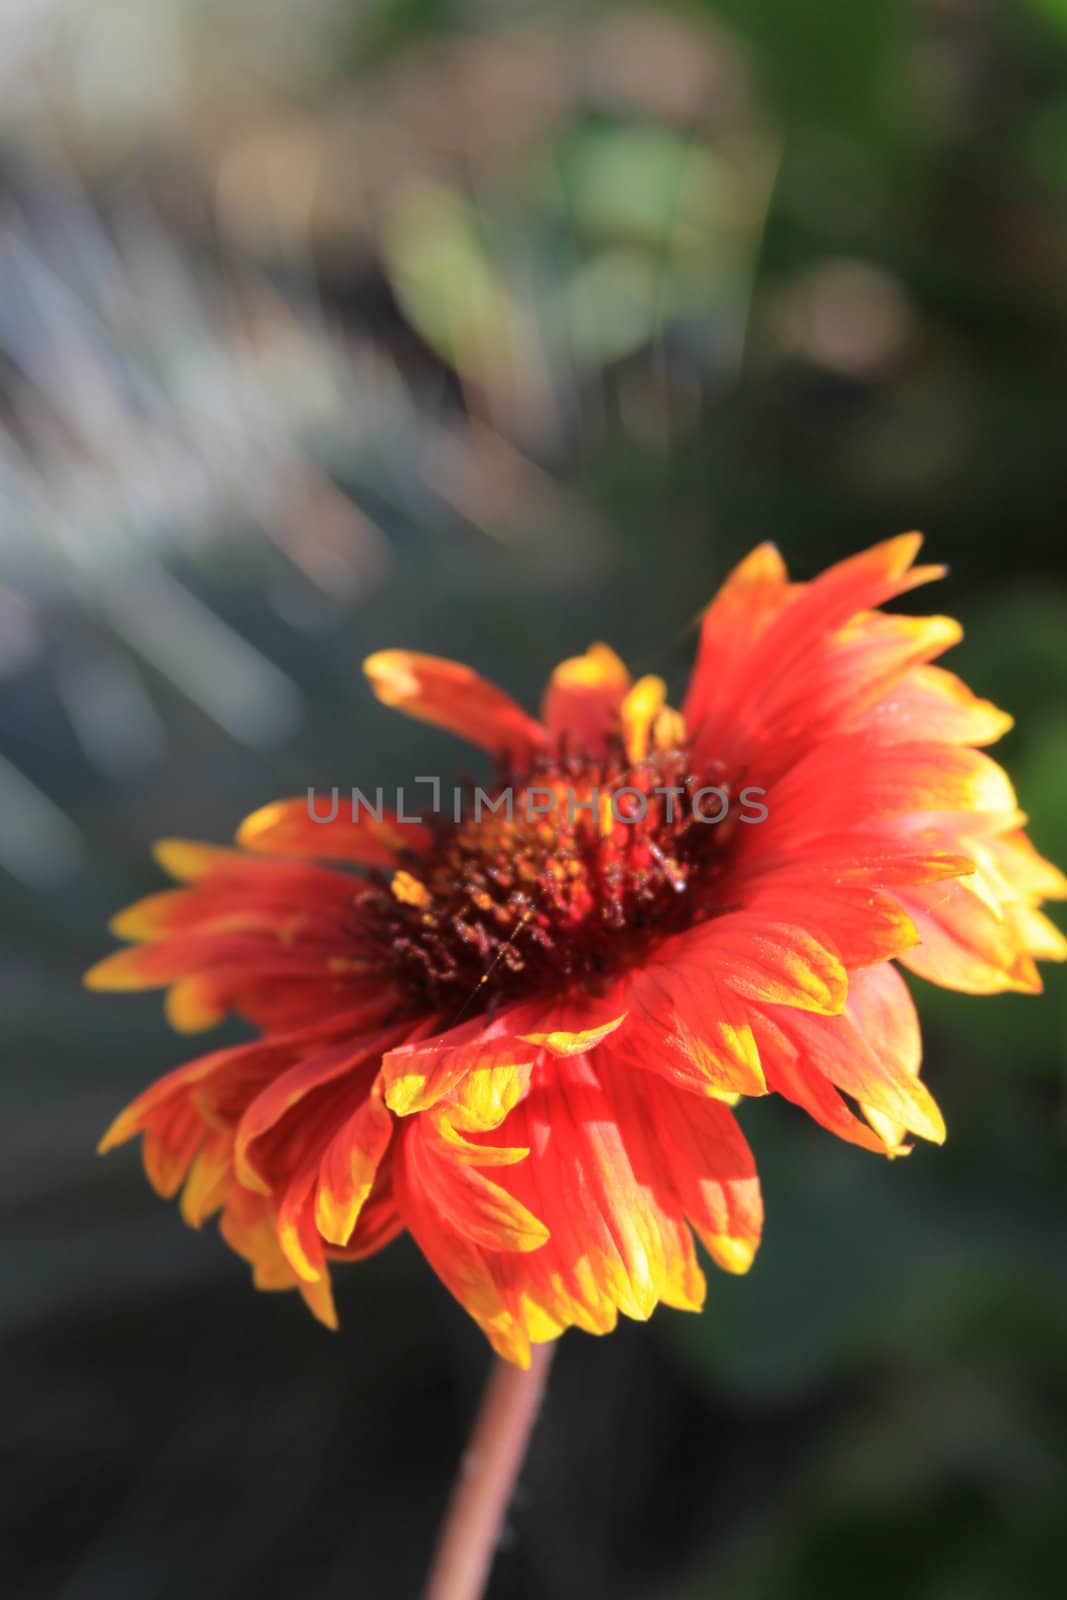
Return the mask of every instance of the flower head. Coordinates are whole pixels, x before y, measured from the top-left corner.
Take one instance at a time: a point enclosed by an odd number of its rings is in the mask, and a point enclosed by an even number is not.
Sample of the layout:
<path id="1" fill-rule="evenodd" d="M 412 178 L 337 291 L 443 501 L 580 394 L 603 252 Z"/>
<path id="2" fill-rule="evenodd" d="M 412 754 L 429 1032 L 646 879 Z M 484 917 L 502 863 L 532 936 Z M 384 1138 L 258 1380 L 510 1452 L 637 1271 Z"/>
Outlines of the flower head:
<path id="1" fill-rule="evenodd" d="M 141 1135 L 148 1178 L 197 1226 L 212 1212 L 262 1288 L 298 1287 L 317 1317 L 334 1323 L 328 1264 L 371 1254 L 404 1229 L 502 1354 L 517 1362 L 571 1324 L 603 1333 L 623 1314 L 644 1319 L 658 1302 L 698 1310 L 705 1290 L 693 1233 L 721 1268 L 745 1272 L 758 1244 L 763 1213 L 753 1159 L 731 1109 L 740 1097 L 779 1092 L 841 1138 L 891 1156 L 906 1150 L 908 1134 L 940 1142 L 943 1119 L 921 1079 L 916 1013 L 896 964 L 968 993 L 1040 989 L 1035 958 L 1064 959 L 1067 943 L 1037 907 L 1067 884 L 1029 845 L 1008 776 L 982 751 L 1011 721 L 932 661 L 960 636 L 950 618 L 891 615 L 876 608 L 942 571 L 913 565 L 920 538 L 906 534 L 841 563 L 807 584 L 792 584 L 774 547 L 760 546 L 735 570 L 704 614 L 695 671 L 680 711 L 668 706 L 660 679 L 632 680 L 615 653 L 599 643 L 554 670 L 539 722 L 464 666 L 398 650 L 373 655 L 365 669 L 380 700 L 477 742 L 497 759 L 497 781 L 454 813 L 412 821 L 370 806 L 318 820 L 305 798 L 268 805 L 241 826 L 237 851 L 175 841 L 160 846 L 161 864 L 184 885 L 123 911 L 113 930 L 134 943 L 91 969 L 93 988 L 167 987 L 167 1015 L 179 1031 L 200 1031 L 234 1012 L 258 1030 L 256 1039 L 202 1056 L 153 1084 L 115 1121 L 101 1148 Z"/>

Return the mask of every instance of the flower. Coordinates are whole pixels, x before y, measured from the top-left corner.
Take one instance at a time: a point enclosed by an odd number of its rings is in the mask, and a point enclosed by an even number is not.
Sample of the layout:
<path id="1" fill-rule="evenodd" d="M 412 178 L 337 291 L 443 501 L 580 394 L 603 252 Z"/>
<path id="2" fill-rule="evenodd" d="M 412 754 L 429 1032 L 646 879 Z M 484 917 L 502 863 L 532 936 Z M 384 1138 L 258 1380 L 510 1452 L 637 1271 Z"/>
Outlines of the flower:
<path id="1" fill-rule="evenodd" d="M 658 1303 L 698 1310 L 706 1290 L 692 1234 L 726 1271 L 745 1272 L 757 1249 L 763 1215 L 753 1158 L 732 1112 L 739 1098 L 779 1092 L 843 1139 L 894 1156 L 910 1135 L 940 1142 L 944 1122 L 921 1078 L 916 1013 L 895 962 L 946 986 L 974 993 L 1041 988 L 1034 958 L 1064 959 L 1067 942 L 1037 908 L 1042 898 L 1067 894 L 1067 881 L 1031 848 L 1008 776 L 979 748 L 1002 735 L 1011 720 L 931 661 L 960 637 L 950 618 L 891 615 L 876 608 L 943 571 L 912 565 L 921 539 L 905 534 L 840 563 L 809 583 L 791 583 L 776 549 L 764 544 L 739 565 L 704 614 L 696 666 L 680 712 L 668 707 L 661 679 L 637 681 L 602 643 L 555 668 L 538 722 L 464 666 L 399 650 L 372 655 L 365 669 L 381 701 L 469 738 L 497 758 L 497 782 L 460 813 L 411 821 L 372 807 L 318 821 L 304 798 L 267 805 L 241 826 L 236 851 L 171 840 L 159 860 L 183 885 L 120 913 L 113 931 L 135 944 L 99 962 L 86 980 L 100 990 L 167 986 L 167 1015 L 179 1031 L 199 1031 L 234 1011 L 259 1031 L 255 1039 L 204 1055 L 156 1082 L 116 1119 L 101 1148 L 141 1135 L 148 1178 L 196 1227 L 212 1212 L 262 1288 L 297 1287 L 320 1320 L 334 1324 L 328 1263 L 367 1256 L 405 1229 L 501 1354 L 516 1362 L 572 1324 L 603 1333 L 623 1314 L 644 1319 Z"/>

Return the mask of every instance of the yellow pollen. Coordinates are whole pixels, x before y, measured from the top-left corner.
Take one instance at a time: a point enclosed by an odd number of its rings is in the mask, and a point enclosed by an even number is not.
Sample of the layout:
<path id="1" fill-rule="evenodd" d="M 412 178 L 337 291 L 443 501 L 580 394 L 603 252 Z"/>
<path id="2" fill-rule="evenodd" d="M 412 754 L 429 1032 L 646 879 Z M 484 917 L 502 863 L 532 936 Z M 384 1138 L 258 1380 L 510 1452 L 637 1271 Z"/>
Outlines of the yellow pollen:
<path id="1" fill-rule="evenodd" d="M 432 896 L 426 886 L 408 872 L 402 870 L 395 873 L 390 884 L 391 891 L 395 899 L 404 904 L 424 908 L 431 904 Z"/>

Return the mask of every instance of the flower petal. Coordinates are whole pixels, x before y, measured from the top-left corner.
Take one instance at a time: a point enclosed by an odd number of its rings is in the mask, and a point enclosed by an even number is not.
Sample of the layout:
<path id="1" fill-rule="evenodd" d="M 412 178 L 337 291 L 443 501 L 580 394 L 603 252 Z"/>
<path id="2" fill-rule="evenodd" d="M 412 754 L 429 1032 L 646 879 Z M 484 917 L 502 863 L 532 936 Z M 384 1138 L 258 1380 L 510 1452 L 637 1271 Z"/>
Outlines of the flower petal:
<path id="1" fill-rule="evenodd" d="M 1012 919 L 998 914 L 966 878 L 942 884 L 926 884 L 897 892 L 914 925 L 921 941 L 900 959 L 912 971 L 940 985 L 968 993 L 985 994 L 1009 991 L 1038 994 L 1043 986 L 1033 960 Z"/>
<path id="2" fill-rule="evenodd" d="M 497 1275 L 509 1257 L 486 1251 L 469 1240 L 456 1228 L 447 1212 L 443 1212 L 430 1203 L 420 1184 L 417 1161 L 413 1168 L 407 1157 L 406 1140 L 400 1140 L 396 1174 L 397 1201 L 402 1220 L 442 1283 L 482 1328 L 497 1354 L 523 1368 L 530 1365 L 530 1338 L 525 1319 L 517 1314 L 516 1296 L 498 1282 Z"/>
<path id="3" fill-rule="evenodd" d="M 647 676 L 641 678 L 627 694 L 620 708 L 620 721 L 625 749 L 629 760 L 634 763 L 642 762 L 647 756 L 654 726 L 666 703 L 666 684 L 661 677 Z"/>
<path id="4" fill-rule="evenodd" d="M 457 1161 L 446 1141 L 442 1141 L 430 1118 L 421 1118 L 405 1123 L 402 1138 L 403 1160 L 408 1183 L 418 1189 L 421 1206 L 428 1206 L 449 1219 L 452 1228 L 471 1243 L 491 1252 L 515 1251 L 521 1253 L 538 1250 L 549 1238 L 549 1230 L 535 1214 L 503 1186 L 489 1178 L 467 1161 Z"/>
<path id="5" fill-rule="evenodd" d="M 913 1001 L 904 980 L 891 964 L 885 963 L 851 975 L 847 1013 L 877 1061 L 890 1062 L 895 1073 L 916 1078 L 920 1070 L 922 1051 L 920 1028 Z M 861 1103 L 865 1116 L 891 1152 L 901 1147 L 906 1131 L 905 1125 L 876 1107 Z"/>
<path id="6" fill-rule="evenodd" d="M 761 634 L 800 589 L 791 589 L 784 562 L 774 544 L 766 543 L 754 550 L 733 570 L 703 614 L 697 659 L 682 709 L 687 727 L 696 728 L 704 719 L 714 701 L 729 699 L 732 681 L 742 669 Z"/>
<path id="7" fill-rule="evenodd" d="M 687 1218 L 719 1268 L 735 1273 L 747 1272 L 754 1258 L 762 1233 L 763 1207 L 754 1158 L 730 1108 L 718 1100 L 699 1099 L 669 1087 L 657 1087 L 643 1097 L 659 1143 L 659 1160 L 677 1194 Z"/>
<path id="8" fill-rule="evenodd" d="M 209 1132 L 189 1169 L 182 1192 L 180 1206 L 183 1219 L 190 1227 L 199 1228 L 207 1218 L 224 1205 L 232 1178 L 232 1139 L 228 1131 Z"/>
<path id="9" fill-rule="evenodd" d="M 565 740 L 569 746 L 597 755 L 602 753 L 610 736 L 618 732 L 620 708 L 630 686 L 630 675 L 622 661 L 605 643 L 593 643 L 585 654 L 565 660 L 555 668 L 545 692 L 542 708 L 543 721 L 554 741 Z"/>
<path id="10" fill-rule="evenodd" d="M 718 917 L 691 930 L 684 938 L 687 956 L 719 974 L 722 982 L 747 999 L 767 1001 L 830 1014 L 841 1011 L 847 994 L 847 974 L 838 956 L 799 926 L 742 911 Z"/>
<path id="11" fill-rule="evenodd" d="M 625 1025 L 602 1047 L 614 1061 L 624 1063 L 628 1070 L 649 1070 L 686 1091 L 722 1098 L 766 1093 L 766 1086 L 745 1003 L 697 952 L 690 956 L 685 936 L 671 942 L 669 957 L 650 962 L 645 968 L 635 970 L 619 988 L 630 1008 Z"/>
<path id="12" fill-rule="evenodd" d="M 545 1048 L 555 1056 L 568 1056 L 585 1053 L 595 1048 L 603 1039 L 616 1030 L 625 1019 L 627 1013 L 623 1012 L 609 1021 L 578 1031 L 567 1031 L 559 1028 L 549 1032 L 532 1032 L 518 1036 L 526 1043 Z"/>
<path id="13" fill-rule="evenodd" d="M 842 1139 L 877 1153 L 886 1154 L 886 1143 L 874 1129 L 854 1116 L 844 1099 L 832 1085 L 800 1042 L 793 1039 L 785 1030 L 783 1013 L 772 1014 L 753 1007 L 753 1023 L 769 1087 L 805 1110 L 819 1124 Z"/>
<path id="14" fill-rule="evenodd" d="M 369 657 L 363 667 L 377 697 L 385 704 L 401 710 L 418 719 L 442 727 L 482 747 L 501 760 L 526 767 L 534 755 L 547 747 L 546 731 L 505 694 L 463 665 L 441 658 L 399 650 L 383 650 Z"/>
<path id="15" fill-rule="evenodd" d="M 852 725 L 876 730 L 886 740 L 933 740 L 977 746 L 992 744 L 1013 727 L 1013 718 L 986 700 L 978 698 L 961 679 L 951 672 L 933 665 L 922 665 L 914 668 L 872 705 L 858 708 L 853 717 L 842 722 L 842 732 Z M 928 619 L 893 618 L 896 623 Z"/>
<path id="16" fill-rule="evenodd" d="M 379 1072 L 366 1097 L 329 1142 L 319 1164 L 315 1204 L 315 1220 L 319 1232 L 331 1245 L 342 1246 L 349 1242 L 375 1181 L 382 1160 L 390 1144 L 394 1122 L 384 1103 L 381 1076 Z"/>
<path id="17" fill-rule="evenodd" d="M 321 801 L 313 803 L 310 790 L 307 796 L 270 803 L 248 816 L 238 829 L 237 842 L 243 848 L 253 852 L 341 861 L 369 867 L 394 868 L 407 853 L 424 851 L 432 835 L 424 824 L 401 819 L 396 812 L 379 805 L 361 804 L 353 816 L 353 803 L 339 798 L 335 818 L 319 815 L 325 809 Z"/>
<path id="18" fill-rule="evenodd" d="M 532 1016 L 529 1008 L 511 1008 L 489 1022 L 480 1015 L 434 1036 L 418 1036 L 386 1053 L 382 1065 L 386 1103 L 396 1116 L 407 1117 L 428 1109 L 444 1096 L 453 1093 L 472 1070 L 509 1070 L 534 1061 L 540 1048 L 519 1038 L 514 1029 Z"/>
<path id="19" fill-rule="evenodd" d="M 764 885 L 746 901 L 746 910 L 754 915 L 776 916 L 804 929 L 822 946 L 834 952 L 847 969 L 862 968 L 901 954 L 916 945 L 919 937 L 912 922 L 895 898 L 870 888 L 827 882 L 813 884 L 807 872 L 787 868 L 780 875 L 769 877 Z"/>
<path id="20" fill-rule="evenodd" d="M 472 1068 L 439 1106 L 445 1115 L 450 1129 L 466 1132 L 487 1132 L 497 1128 L 527 1091 L 532 1066 L 530 1062 L 517 1065 L 479 1065 Z"/>
<path id="21" fill-rule="evenodd" d="M 599 1331 L 614 1324 L 614 1308 L 642 1321 L 659 1301 L 695 1310 L 703 1302 L 704 1284 L 680 1210 L 667 1205 L 658 1174 L 647 1159 L 648 1121 L 630 1102 L 614 1101 L 604 1084 L 627 1080 L 597 1053 L 547 1062 L 505 1126 L 508 1135 L 531 1149 L 529 1159 L 507 1169 L 502 1181 L 548 1225 L 551 1237 L 544 1249 L 524 1260 L 524 1289 L 553 1317 Z"/>
<path id="22" fill-rule="evenodd" d="M 921 1137 L 940 1144 L 945 1139 L 945 1127 L 941 1114 L 928 1090 L 913 1073 L 903 1069 L 898 1059 L 889 1053 L 878 1059 L 848 1014 L 832 1018 L 813 1017 L 796 1011 L 775 1014 L 774 1019 L 810 1068 L 814 1067 L 836 1088 Z"/>
<path id="23" fill-rule="evenodd" d="M 234 1151 L 235 1173 L 245 1187 L 266 1194 L 274 1187 L 269 1169 L 270 1143 L 282 1144 L 284 1167 L 292 1169 L 296 1142 L 304 1149 L 323 1140 L 316 1119 L 304 1110 L 298 1129 L 279 1128 L 290 1112 L 314 1093 L 345 1078 L 358 1105 L 371 1092 L 381 1052 L 398 1038 L 398 1030 L 394 1026 L 374 1033 L 349 1037 L 306 1057 L 271 1081 L 247 1106 L 236 1128 Z M 336 1126 L 336 1112 L 329 1119 Z M 274 1141 L 266 1138 L 275 1131 Z"/>
<path id="24" fill-rule="evenodd" d="M 761 824 L 760 846 L 766 850 L 786 839 L 793 845 L 822 836 L 831 839 L 838 830 L 906 813 L 1013 813 L 1016 807 L 1015 794 L 1004 771 L 979 750 L 927 741 L 886 744 L 867 734 L 841 736 L 816 745 L 773 789 L 768 799 L 769 818 Z"/>

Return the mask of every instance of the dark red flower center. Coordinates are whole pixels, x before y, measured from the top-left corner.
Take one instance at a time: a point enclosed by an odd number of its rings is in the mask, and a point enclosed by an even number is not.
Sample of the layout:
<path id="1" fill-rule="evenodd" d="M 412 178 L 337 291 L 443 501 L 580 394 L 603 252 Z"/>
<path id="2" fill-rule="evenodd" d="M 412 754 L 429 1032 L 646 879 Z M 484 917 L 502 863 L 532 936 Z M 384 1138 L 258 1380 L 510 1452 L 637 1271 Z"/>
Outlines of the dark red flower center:
<path id="1" fill-rule="evenodd" d="M 671 749 L 632 765 L 621 748 L 601 762 L 562 758 L 514 781 L 468 795 L 460 822 L 436 820 L 437 838 L 430 854 L 358 896 L 361 928 L 388 972 L 426 1004 L 483 1010 L 499 993 L 526 994 L 578 983 L 595 993 L 620 971 L 644 958 L 653 943 L 722 909 L 721 878 L 740 809 L 731 785 L 691 774 L 687 749 Z"/>

